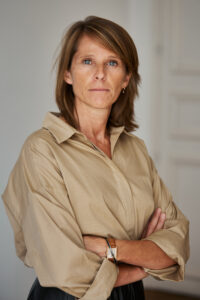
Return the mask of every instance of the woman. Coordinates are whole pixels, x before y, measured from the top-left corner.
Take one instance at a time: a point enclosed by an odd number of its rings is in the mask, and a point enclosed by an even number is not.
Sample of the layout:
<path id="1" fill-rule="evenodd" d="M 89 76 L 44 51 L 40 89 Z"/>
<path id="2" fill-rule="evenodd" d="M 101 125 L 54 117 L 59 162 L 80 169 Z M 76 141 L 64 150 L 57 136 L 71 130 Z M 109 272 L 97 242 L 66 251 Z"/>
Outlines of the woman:
<path id="1" fill-rule="evenodd" d="M 43 127 L 30 135 L 25 141 L 16 164 L 11 173 L 7 187 L 2 196 L 14 231 L 17 254 L 27 266 L 33 267 L 38 277 L 32 287 L 27 299 L 77 299 L 144 299 L 142 279 L 149 275 L 162 280 L 182 281 L 184 274 L 184 266 L 188 258 L 188 221 L 172 201 L 172 197 L 159 176 L 142 140 L 130 133 L 138 127 L 134 119 L 134 100 L 137 94 L 140 77 L 138 73 L 138 58 L 136 48 L 129 34 L 120 26 L 108 20 L 96 17 L 89 17 L 73 24 L 64 37 L 58 63 L 56 94 L 56 100 L 60 113 L 48 112 L 43 123 Z"/>

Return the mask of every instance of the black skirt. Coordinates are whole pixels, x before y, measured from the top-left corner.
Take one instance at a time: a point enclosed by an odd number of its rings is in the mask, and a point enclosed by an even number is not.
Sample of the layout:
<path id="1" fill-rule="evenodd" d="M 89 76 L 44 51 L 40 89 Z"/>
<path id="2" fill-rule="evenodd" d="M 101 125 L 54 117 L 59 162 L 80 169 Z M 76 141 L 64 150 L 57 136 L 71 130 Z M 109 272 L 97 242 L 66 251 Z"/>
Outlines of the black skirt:
<path id="1" fill-rule="evenodd" d="M 29 293 L 27 300 L 73 300 L 77 299 L 77 298 L 57 288 L 51 287 L 42 287 L 39 282 L 37 278 L 36 279 L 33 284 Z M 144 300 L 145 298 L 144 294 L 144 290 L 142 281 L 139 281 L 132 283 L 118 287 L 115 287 L 112 291 L 110 296 L 107 300 Z"/>

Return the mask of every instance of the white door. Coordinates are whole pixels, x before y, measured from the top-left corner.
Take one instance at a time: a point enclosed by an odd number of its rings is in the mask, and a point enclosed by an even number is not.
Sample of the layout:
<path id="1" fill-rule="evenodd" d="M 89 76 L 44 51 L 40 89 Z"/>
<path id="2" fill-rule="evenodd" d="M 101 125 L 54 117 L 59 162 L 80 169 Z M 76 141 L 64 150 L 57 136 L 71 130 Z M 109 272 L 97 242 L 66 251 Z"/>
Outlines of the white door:
<path id="1" fill-rule="evenodd" d="M 157 166 L 162 177 L 174 196 L 174 200 L 189 219 L 190 221 L 190 233 L 191 255 L 186 268 L 186 272 L 185 281 L 180 283 L 162 282 L 158 282 L 154 279 L 149 279 L 145 280 L 145 286 L 153 288 L 168 289 L 182 293 L 194 294 L 200 296 L 200 0 L 167 0 L 163 1 L 155 1 L 155 17 L 158 19 L 159 14 L 159 28 L 155 28 L 155 34 L 159 34 L 158 43 L 155 48 L 155 50 L 160 66 L 157 84 L 158 93 L 156 95 L 157 107 L 155 104 L 154 116 L 157 139 L 155 143 L 156 152 L 154 154 L 158 162 Z"/>

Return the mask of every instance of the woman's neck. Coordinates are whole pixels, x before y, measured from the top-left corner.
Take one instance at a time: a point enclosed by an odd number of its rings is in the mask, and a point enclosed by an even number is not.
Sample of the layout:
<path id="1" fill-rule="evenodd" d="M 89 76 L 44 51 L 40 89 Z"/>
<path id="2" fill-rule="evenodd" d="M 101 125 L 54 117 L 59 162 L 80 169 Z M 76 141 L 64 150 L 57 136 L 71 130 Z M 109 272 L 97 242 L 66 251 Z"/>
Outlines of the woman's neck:
<path id="1" fill-rule="evenodd" d="M 74 114 L 78 124 L 79 124 L 79 128 L 78 128 L 81 132 L 87 136 L 87 138 L 97 143 L 104 144 L 108 142 L 109 138 L 109 134 L 107 128 L 107 123 L 110 112 L 110 109 L 99 109 L 91 108 L 83 109 L 82 106 L 80 110 L 79 106 L 74 110 Z"/>

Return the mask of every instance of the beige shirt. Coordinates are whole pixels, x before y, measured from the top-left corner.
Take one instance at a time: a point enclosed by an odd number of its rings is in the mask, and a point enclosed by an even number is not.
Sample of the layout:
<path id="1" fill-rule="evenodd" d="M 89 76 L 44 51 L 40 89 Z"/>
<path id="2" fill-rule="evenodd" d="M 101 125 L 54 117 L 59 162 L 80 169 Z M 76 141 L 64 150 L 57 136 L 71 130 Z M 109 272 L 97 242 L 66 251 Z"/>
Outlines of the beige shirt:
<path id="1" fill-rule="evenodd" d="M 173 202 L 171 195 L 159 176 L 152 160 L 149 156 L 144 143 L 141 139 L 126 131 L 123 126 L 117 128 L 112 126 L 110 135 L 112 159 L 88 140 L 84 134 L 78 131 L 59 118 L 57 113 L 47 111 L 42 128 L 32 133 L 26 140 L 22 148 L 18 159 L 10 175 L 8 184 L 2 196 L 14 233 L 17 256 L 28 266 L 33 267 L 42 286 L 54 286 L 83 300 L 103 300 L 108 298 L 114 286 L 118 273 L 118 267 L 113 263 L 84 248 L 82 234 L 89 234 L 104 237 L 110 236 L 118 239 L 135 240 L 139 239 L 149 218 L 157 207 L 161 207 L 166 214 L 165 228 L 154 233 L 147 238 L 155 243 L 173 259 L 177 262 L 177 265 L 161 270 L 145 270 L 155 278 L 178 281 L 184 278 L 184 267 L 189 255 L 188 230 L 188 221 Z"/>

